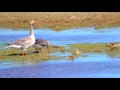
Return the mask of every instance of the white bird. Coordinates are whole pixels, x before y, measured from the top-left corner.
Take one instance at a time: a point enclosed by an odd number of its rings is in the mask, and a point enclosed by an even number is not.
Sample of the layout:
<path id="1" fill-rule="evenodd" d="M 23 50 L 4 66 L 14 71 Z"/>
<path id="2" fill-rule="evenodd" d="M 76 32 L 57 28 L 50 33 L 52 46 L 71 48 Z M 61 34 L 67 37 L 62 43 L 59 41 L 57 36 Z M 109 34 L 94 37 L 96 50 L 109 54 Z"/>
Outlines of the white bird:
<path id="1" fill-rule="evenodd" d="M 30 35 L 27 37 L 22 38 L 14 42 L 9 43 L 9 45 L 5 48 L 17 48 L 22 50 L 22 56 L 26 55 L 25 54 L 25 51 L 28 50 L 26 49 L 34 45 L 35 41 L 35 38 L 33 30 L 33 24 L 37 23 L 37 21 L 32 20 L 30 23 Z"/>

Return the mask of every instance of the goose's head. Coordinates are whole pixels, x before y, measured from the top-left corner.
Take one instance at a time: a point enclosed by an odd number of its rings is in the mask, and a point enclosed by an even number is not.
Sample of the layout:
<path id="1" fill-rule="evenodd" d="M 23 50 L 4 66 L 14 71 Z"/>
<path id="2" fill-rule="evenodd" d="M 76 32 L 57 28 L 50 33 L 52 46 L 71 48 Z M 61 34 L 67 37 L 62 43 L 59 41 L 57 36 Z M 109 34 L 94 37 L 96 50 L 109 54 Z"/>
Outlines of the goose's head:
<path id="1" fill-rule="evenodd" d="M 106 47 L 112 47 L 114 45 L 112 44 L 107 44 Z"/>
<path id="2" fill-rule="evenodd" d="M 39 21 L 32 20 L 31 19 L 30 24 L 35 24 Z"/>
<path id="3" fill-rule="evenodd" d="M 76 49 L 76 52 L 78 52 L 78 49 Z"/>
<path id="4" fill-rule="evenodd" d="M 71 56 L 74 57 L 75 56 L 75 52 L 74 54 L 73 52 Z"/>
<path id="5" fill-rule="evenodd" d="M 35 44 L 37 44 L 41 42 L 41 39 L 36 39 L 35 42 Z"/>

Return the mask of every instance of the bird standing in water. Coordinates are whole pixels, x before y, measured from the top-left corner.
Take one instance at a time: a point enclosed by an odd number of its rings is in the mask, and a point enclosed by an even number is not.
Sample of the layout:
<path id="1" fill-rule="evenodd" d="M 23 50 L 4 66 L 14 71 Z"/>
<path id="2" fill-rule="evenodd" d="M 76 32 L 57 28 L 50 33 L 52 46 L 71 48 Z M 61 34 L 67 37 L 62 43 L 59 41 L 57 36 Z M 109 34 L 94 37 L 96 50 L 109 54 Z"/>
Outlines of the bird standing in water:
<path id="1" fill-rule="evenodd" d="M 73 52 L 71 56 L 66 56 L 66 59 L 73 60 L 75 59 L 75 56 Z"/>
<path id="2" fill-rule="evenodd" d="M 5 48 L 17 48 L 22 50 L 22 56 L 26 55 L 25 54 L 25 51 L 28 50 L 26 49 L 34 45 L 35 41 L 35 38 L 33 30 L 33 26 L 36 22 L 37 24 L 37 21 L 31 20 L 30 25 L 30 33 L 28 37 L 25 37 L 18 40 L 14 42 L 9 43 L 9 45 Z"/>

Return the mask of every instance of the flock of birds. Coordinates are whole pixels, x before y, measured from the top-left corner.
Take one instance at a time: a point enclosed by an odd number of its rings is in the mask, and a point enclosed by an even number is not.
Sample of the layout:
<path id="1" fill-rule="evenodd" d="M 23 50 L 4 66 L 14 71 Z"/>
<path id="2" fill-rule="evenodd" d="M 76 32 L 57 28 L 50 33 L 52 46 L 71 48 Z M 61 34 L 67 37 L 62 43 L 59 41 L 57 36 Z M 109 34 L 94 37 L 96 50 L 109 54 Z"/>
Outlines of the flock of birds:
<path id="1" fill-rule="evenodd" d="M 66 59 L 74 60 L 75 59 L 75 55 L 81 55 L 82 54 L 77 48 L 76 51 L 74 53 L 73 52 L 71 56 L 66 56 Z"/>
<path id="2" fill-rule="evenodd" d="M 40 39 L 42 38 L 35 39 L 34 32 L 33 33 L 34 24 L 35 24 L 38 22 L 34 20 L 31 20 L 30 25 L 30 33 L 28 37 L 25 37 L 13 42 L 9 43 L 7 47 L 5 48 L 17 48 L 22 50 L 22 56 L 25 56 L 26 55 L 26 51 L 29 47 L 33 46 L 36 50 L 36 52 L 41 52 L 42 48 L 47 47 L 47 48 L 50 54 L 49 46 L 50 48 L 50 43 L 46 40 Z M 71 56 L 66 56 L 66 59 L 69 59 L 74 60 L 75 55 L 81 55 L 81 53 L 77 48 L 74 54 L 73 52 Z M 105 46 L 110 47 L 111 51 L 112 50 L 116 48 L 120 47 L 120 43 L 111 43 L 113 44 L 108 44 Z"/>
<path id="3" fill-rule="evenodd" d="M 6 48 L 6 49 L 9 48 L 17 48 L 22 50 L 22 56 L 25 56 L 26 55 L 26 51 L 29 47 L 33 46 L 36 50 L 37 53 L 42 52 L 42 50 L 41 52 L 42 48 L 47 47 L 49 54 L 50 52 L 49 48 L 50 46 L 50 42 L 49 42 L 46 40 L 44 40 L 40 38 L 35 39 L 34 32 L 33 33 L 34 24 L 35 24 L 38 22 L 34 20 L 31 20 L 30 25 L 30 33 L 28 37 L 25 37 L 13 42 L 9 43 Z M 80 55 L 81 53 L 77 48 L 74 54 L 73 52 L 71 56 L 66 56 L 66 59 L 69 59 L 74 60 L 75 55 Z"/>
<path id="4" fill-rule="evenodd" d="M 49 48 L 50 44 L 47 40 L 39 39 L 41 38 L 35 39 L 35 38 L 33 30 L 33 25 L 37 23 L 37 21 L 33 20 L 31 20 L 30 25 L 30 33 L 28 37 L 25 37 L 13 42 L 9 43 L 7 47 L 5 48 L 17 48 L 22 50 L 22 56 L 25 56 L 27 48 L 31 47 L 32 45 L 36 50 L 38 53 L 40 49 L 40 52 L 42 48 L 47 47 L 49 51 Z"/>

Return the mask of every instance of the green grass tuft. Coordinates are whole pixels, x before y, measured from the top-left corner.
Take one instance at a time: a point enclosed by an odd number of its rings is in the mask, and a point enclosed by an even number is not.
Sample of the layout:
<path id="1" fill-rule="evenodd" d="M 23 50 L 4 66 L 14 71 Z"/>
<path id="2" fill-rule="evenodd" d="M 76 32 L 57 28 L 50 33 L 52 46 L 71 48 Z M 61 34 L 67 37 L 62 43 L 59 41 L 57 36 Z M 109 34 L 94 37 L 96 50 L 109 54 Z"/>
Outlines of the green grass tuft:
<path id="1" fill-rule="evenodd" d="M 89 44 L 72 44 L 68 46 L 70 46 L 70 50 L 68 51 L 74 52 L 76 48 L 82 52 L 83 53 L 88 52 L 96 54 L 97 53 L 104 53 L 111 57 L 120 57 L 120 48 L 114 49 L 115 50 L 110 50 L 110 48 L 106 47 L 106 44 L 102 43 L 104 44 L 100 43 L 92 44 L 87 43 Z"/>
<path id="2" fill-rule="evenodd" d="M 26 60 L 30 60 L 34 61 L 38 60 L 36 61 L 43 60 L 41 61 L 48 60 L 56 60 L 61 58 L 57 56 L 53 56 L 49 55 L 51 54 L 55 52 L 61 52 L 61 50 L 65 49 L 62 47 L 55 46 L 51 46 L 50 49 L 50 54 L 48 52 L 46 48 L 43 48 L 41 53 L 35 53 L 34 54 L 35 50 L 33 47 L 29 48 L 28 49 L 26 52 L 27 54 L 25 56 L 21 56 L 22 51 L 18 49 L 11 48 L 6 50 L 0 50 L 0 60 L 11 60 L 18 61 L 22 60 L 22 61 Z"/>

